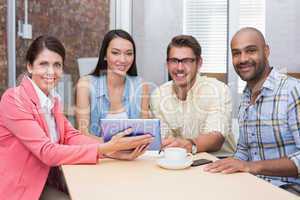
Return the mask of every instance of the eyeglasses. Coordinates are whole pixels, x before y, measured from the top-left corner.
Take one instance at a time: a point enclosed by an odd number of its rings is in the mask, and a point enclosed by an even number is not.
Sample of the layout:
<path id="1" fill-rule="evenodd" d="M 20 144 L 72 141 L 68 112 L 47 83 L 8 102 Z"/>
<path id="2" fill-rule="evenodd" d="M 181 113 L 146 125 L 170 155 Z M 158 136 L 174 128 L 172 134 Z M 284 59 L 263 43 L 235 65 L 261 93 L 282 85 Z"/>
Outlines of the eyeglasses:
<path id="1" fill-rule="evenodd" d="M 181 64 L 186 66 L 190 65 L 195 62 L 196 59 L 194 58 L 185 58 L 181 59 L 173 58 L 167 58 L 167 63 L 170 65 L 178 65 L 179 63 L 183 63 Z"/>

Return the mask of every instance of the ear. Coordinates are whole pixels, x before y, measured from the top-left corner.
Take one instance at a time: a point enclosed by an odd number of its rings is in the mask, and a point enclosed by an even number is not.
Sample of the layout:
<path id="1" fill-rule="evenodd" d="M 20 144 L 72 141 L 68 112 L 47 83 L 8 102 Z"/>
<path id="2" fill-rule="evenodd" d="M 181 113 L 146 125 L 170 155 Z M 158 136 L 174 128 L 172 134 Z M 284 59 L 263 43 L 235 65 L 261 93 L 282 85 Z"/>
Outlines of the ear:
<path id="1" fill-rule="evenodd" d="M 266 58 L 268 58 L 270 54 L 270 49 L 268 45 L 265 45 L 264 50 L 265 59 Z"/>
<path id="2" fill-rule="evenodd" d="M 26 66 L 28 73 L 32 74 L 33 69 L 31 68 L 33 68 L 31 64 L 28 62 L 27 62 Z"/>
<path id="3" fill-rule="evenodd" d="M 196 64 L 197 64 L 198 69 L 200 69 L 202 65 L 203 61 L 201 56 L 200 55 L 199 59 L 198 59 Z"/>

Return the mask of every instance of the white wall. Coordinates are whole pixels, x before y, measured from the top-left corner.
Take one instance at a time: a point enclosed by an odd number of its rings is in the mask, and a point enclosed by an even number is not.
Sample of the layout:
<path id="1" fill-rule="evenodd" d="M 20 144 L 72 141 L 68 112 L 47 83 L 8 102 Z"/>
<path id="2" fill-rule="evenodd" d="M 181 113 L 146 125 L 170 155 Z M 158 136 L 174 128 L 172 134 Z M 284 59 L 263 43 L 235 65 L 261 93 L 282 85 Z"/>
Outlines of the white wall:
<path id="1" fill-rule="evenodd" d="M 300 20 L 300 0 L 266 0 L 266 38 L 269 44 L 271 49 L 270 60 L 270 64 L 275 67 L 281 69 L 286 72 L 300 72 Z"/>
<path id="2" fill-rule="evenodd" d="M 132 13 L 133 17 L 132 26 L 132 34 L 137 46 L 137 58 L 138 72 L 146 81 L 150 81 L 158 85 L 159 85 L 167 81 L 167 71 L 165 65 L 167 44 L 168 44 L 172 37 L 178 34 L 182 34 L 182 17 L 183 13 L 182 0 L 133 0 L 133 9 Z"/>
<path id="3" fill-rule="evenodd" d="M 110 29 L 122 29 L 130 33 L 132 32 L 132 1 L 134 0 L 110 0 Z"/>

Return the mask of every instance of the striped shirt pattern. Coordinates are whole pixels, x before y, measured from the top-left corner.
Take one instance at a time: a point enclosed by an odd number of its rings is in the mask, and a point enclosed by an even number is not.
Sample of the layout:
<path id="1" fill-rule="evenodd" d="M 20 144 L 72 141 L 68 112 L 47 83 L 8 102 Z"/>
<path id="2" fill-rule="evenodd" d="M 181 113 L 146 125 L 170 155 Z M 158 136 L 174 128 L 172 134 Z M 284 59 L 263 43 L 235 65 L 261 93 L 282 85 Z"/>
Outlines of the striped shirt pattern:
<path id="1" fill-rule="evenodd" d="M 238 146 L 234 156 L 241 160 L 256 161 L 263 160 L 278 159 L 284 157 L 290 158 L 296 165 L 298 169 L 298 174 L 300 174 L 300 81 L 272 69 L 272 70 L 262 87 L 261 91 L 254 104 L 250 104 L 251 91 L 247 86 L 243 93 L 239 110 L 238 116 L 240 132 L 239 137 Z M 300 178 L 290 177 L 280 177 L 259 175 L 259 176 L 275 185 L 279 186 L 291 183 L 300 184 Z"/>

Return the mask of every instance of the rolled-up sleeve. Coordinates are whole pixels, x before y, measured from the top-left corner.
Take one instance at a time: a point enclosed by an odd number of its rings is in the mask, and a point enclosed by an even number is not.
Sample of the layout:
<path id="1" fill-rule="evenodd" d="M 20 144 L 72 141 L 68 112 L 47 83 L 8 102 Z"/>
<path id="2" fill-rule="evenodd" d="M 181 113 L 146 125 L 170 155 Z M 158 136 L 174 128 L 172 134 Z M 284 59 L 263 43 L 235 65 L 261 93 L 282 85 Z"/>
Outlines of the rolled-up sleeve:
<path id="1" fill-rule="evenodd" d="M 300 86 L 298 85 L 291 90 L 288 107 L 288 120 L 289 128 L 293 135 L 296 146 L 296 148 L 299 150 L 291 154 L 287 157 L 293 161 L 296 166 L 298 170 L 298 177 L 300 174 Z"/>
<path id="2" fill-rule="evenodd" d="M 160 119 L 161 135 L 162 138 L 166 138 L 169 134 L 170 132 L 170 128 L 167 123 L 164 117 L 160 107 L 161 106 L 160 103 L 162 99 L 161 100 L 160 90 L 158 87 L 156 90 L 155 89 L 151 95 L 150 102 L 150 108 L 152 116 L 152 117 Z"/>
<path id="3" fill-rule="evenodd" d="M 239 136 L 236 152 L 234 153 L 234 157 L 240 160 L 248 161 L 249 160 L 248 149 L 248 148 L 245 142 L 245 138 L 243 137 L 245 137 L 244 133 L 240 131 Z"/>

